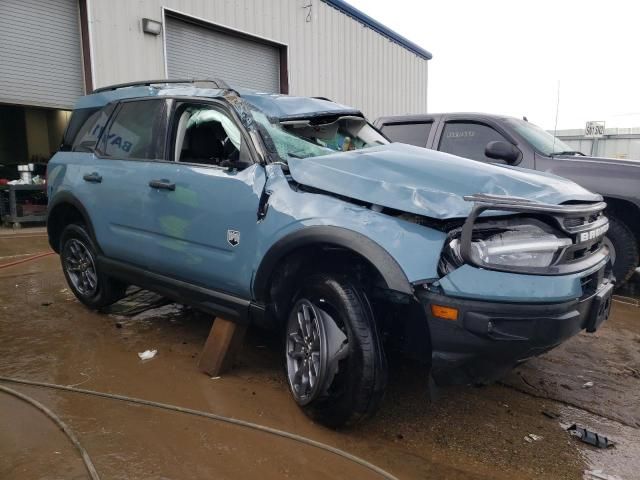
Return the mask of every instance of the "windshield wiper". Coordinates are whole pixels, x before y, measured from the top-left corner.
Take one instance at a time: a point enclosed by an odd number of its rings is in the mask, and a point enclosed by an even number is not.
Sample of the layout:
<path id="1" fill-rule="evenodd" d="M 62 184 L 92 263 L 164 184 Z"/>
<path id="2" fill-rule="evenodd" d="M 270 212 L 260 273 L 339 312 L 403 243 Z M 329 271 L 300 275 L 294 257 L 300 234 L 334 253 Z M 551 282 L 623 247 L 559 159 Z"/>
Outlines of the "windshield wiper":
<path id="1" fill-rule="evenodd" d="M 586 156 L 581 152 L 577 151 L 567 150 L 568 151 L 563 151 L 553 152 L 549 154 L 549 156 L 562 155 L 573 155 Z"/>

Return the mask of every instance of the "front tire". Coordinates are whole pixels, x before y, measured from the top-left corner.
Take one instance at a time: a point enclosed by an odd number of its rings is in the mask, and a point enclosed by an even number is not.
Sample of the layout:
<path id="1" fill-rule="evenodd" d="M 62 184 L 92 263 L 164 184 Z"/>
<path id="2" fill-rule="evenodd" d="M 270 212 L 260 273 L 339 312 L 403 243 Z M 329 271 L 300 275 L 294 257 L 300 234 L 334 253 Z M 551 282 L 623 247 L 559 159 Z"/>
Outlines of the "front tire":
<path id="1" fill-rule="evenodd" d="M 97 262 L 97 249 L 83 225 L 75 224 L 70 224 L 62 231 L 59 251 L 63 272 L 69 287 L 80 302 L 92 309 L 99 309 L 111 305 L 123 297 L 127 286 L 110 278 L 99 270 Z"/>
<path id="2" fill-rule="evenodd" d="M 633 233 L 626 224 L 616 218 L 609 213 L 607 213 L 609 221 L 609 229 L 605 241 L 609 247 L 614 274 L 616 278 L 617 286 L 620 286 L 627 282 L 634 273 L 639 263 L 638 241 Z"/>
<path id="3" fill-rule="evenodd" d="M 305 414 L 321 424 L 333 428 L 352 425 L 374 414 L 379 407 L 386 387 L 387 375 L 386 359 L 377 333 L 371 308 L 364 292 L 347 278 L 328 275 L 315 275 L 304 282 L 291 309 L 286 328 L 286 357 L 287 377 L 292 395 Z"/>

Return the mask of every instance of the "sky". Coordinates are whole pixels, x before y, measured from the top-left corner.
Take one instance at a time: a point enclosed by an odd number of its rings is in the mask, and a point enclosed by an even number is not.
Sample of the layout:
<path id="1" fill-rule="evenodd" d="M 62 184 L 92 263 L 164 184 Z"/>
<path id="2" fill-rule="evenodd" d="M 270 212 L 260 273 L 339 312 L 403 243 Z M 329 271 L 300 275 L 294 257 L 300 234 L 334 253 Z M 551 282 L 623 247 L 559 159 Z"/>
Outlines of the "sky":
<path id="1" fill-rule="evenodd" d="M 640 127 L 640 2 L 632 0 L 581 1 L 569 0 L 502 1 L 496 0 L 346 0 L 354 6 L 432 53 L 433 57 L 429 64 L 428 106 L 429 112 L 473 111 L 523 116 L 546 129 L 555 129 L 559 89 L 557 129 L 584 128 L 586 120 L 606 121 L 606 127 Z"/>

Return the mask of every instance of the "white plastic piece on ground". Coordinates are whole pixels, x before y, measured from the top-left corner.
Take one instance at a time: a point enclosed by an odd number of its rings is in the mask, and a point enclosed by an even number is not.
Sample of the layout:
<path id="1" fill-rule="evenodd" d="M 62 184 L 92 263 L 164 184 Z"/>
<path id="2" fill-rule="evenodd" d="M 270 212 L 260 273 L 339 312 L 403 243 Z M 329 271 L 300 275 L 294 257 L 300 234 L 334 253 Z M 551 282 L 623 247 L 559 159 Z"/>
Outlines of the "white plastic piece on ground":
<path id="1" fill-rule="evenodd" d="M 534 434 L 533 435 L 532 433 L 525 436 L 524 439 L 526 441 L 529 443 L 533 443 L 535 441 L 539 441 L 543 439 L 544 437 Z"/>
<path id="2" fill-rule="evenodd" d="M 590 388 L 594 386 L 594 382 L 590 381 L 588 382 L 587 382 L 583 384 L 583 388 Z"/>
<path id="3" fill-rule="evenodd" d="M 153 350 L 147 350 L 143 352 L 138 353 L 138 355 L 141 360 L 148 360 L 153 358 L 157 354 L 157 350 L 155 349 Z"/>
<path id="4" fill-rule="evenodd" d="M 622 480 L 620 476 L 614 475 L 610 475 L 605 473 L 601 470 L 585 470 L 583 479 L 588 480 Z"/>

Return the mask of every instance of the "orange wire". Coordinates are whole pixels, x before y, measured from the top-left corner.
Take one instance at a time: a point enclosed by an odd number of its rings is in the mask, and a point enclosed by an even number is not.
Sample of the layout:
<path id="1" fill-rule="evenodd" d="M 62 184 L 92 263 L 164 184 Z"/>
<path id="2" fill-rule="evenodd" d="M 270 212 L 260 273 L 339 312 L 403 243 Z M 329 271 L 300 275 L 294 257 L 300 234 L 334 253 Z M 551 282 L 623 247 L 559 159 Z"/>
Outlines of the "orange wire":
<path id="1" fill-rule="evenodd" d="M 33 255 L 33 256 L 6 264 L 0 264 L 0 269 L 6 268 L 27 262 L 41 258 L 47 256 L 52 255 L 56 252 L 51 251 L 49 252 L 45 252 Z"/>

